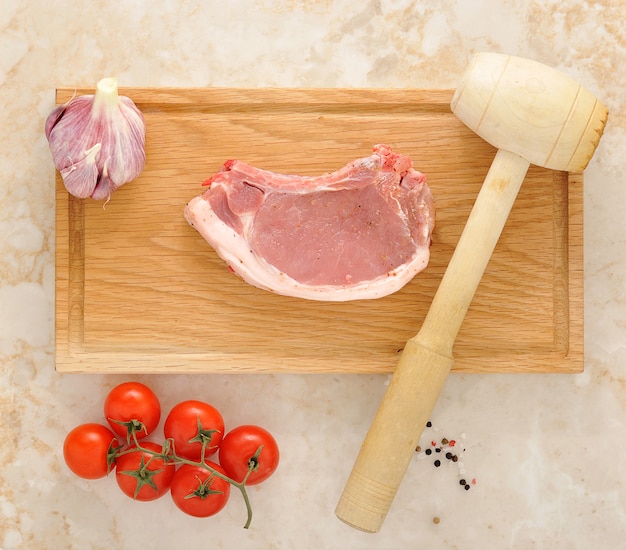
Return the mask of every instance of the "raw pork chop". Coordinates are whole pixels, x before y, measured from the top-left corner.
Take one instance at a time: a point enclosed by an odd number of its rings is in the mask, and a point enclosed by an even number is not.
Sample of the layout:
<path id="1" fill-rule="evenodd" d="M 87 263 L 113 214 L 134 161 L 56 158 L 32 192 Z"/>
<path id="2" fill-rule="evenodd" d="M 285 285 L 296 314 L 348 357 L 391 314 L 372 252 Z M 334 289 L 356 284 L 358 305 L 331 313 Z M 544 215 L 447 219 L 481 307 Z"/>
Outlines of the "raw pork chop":
<path id="1" fill-rule="evenodd" d="M 413 168 L 410 157 L 395 153 L 387 145 L 376 145 L 371 156 L 358 159 L 335 172 L 317 177 L 284 175 L 256 168 L 237 160 L 227 161 L 219 172 L 204 183 L 210 187 L 203 194 L 192 199 L 185 208 L 185 218 L 229 265 L 232 270 L 251 285 L 280 294 L 313 300 L 334 301 L 379 298 L 399 290 L 427 265 L 435 214 L 433 199 L 424 175 Z"/>

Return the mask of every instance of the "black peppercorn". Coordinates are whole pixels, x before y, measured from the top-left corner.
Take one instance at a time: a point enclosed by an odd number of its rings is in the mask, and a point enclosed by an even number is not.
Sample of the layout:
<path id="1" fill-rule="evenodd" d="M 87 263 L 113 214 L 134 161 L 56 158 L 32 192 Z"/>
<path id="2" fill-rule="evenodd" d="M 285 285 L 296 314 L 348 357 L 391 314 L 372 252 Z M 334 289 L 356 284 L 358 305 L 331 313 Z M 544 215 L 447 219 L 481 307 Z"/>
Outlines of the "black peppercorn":
<path id="1" fill-rule="evenodd" d="M 430 449 L 426 449 L 425 452 L 426 455 L 430 455 L 432 452 L 432 450 Z"/>
<path id="2" fill-rule="evenodd" d="M 439 467 L 441 464 L 440 460 L 435 460 L 434 463 L 435 467 Z"/>

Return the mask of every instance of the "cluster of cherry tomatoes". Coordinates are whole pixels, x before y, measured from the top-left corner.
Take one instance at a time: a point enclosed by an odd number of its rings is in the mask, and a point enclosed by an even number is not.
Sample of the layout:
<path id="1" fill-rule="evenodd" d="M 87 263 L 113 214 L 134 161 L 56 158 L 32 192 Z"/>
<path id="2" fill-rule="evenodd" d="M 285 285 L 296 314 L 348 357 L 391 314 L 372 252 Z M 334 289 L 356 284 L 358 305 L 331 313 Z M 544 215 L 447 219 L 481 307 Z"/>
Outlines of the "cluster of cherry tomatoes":
<path id="1" fill-rule="evenodd" d="M 114 387 L 104 401 L 104 416 L 108 424 L 88 423 L 80 425 L 69 432 L 64 442 L 63 450 L 65 462 L 73 473 L 85 479 L 95 479 L 104 477 L 114 470 L 117 483 L 125 494 L 137 500 L 154 500 L 169 492 L 176 506 L 189 515 L 200 517 L 212 516 L 224 508 L 229 498 L 231 485 L 242 491 L 248 510 L 248 526 L 252 516 L 245 487 L 263 482 L 276 470 L 279 460 L 279 451 L 275 438 L 266 430 L 256 425 L 241 425 L 225 433 L 224 420 L 219 411 L 210 404 L 196 400 L 183 401 L 174 406 L 166 417 L 163 428 L 165 441 L 161 443 L 147 440 L 159 424 L 161 417 L 161 406 L 158 398 L 150 388 L 138 382 L 127 382 Z"/>

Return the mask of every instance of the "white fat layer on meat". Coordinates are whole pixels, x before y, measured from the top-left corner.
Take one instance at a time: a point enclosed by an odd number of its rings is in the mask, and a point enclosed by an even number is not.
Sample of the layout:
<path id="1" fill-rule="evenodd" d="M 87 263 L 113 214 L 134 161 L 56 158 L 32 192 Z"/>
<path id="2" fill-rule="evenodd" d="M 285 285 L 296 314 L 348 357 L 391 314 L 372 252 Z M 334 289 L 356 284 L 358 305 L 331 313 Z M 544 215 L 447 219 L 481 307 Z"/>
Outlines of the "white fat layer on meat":
<path id="1" fill-rule="evenodd" d="M 200 196 L 192 198 L 184 210 L 185 218 L 215 250 L 220 257 L 246 282 L 256 287 L 282 295 L 312 300 L 329 301 L 344 301 L 380 298 L 398 291 L 428 265 L 430 253 L 429 247 L 421 247 L 409 263 L 401 265 L 389 273 L 387 277 L 352 285 L 340 286 L 314 286 L 303 284 L 281 272 L 251 251 L 246 240 L 221 220 L 214 212 L 207 201 Z"/>

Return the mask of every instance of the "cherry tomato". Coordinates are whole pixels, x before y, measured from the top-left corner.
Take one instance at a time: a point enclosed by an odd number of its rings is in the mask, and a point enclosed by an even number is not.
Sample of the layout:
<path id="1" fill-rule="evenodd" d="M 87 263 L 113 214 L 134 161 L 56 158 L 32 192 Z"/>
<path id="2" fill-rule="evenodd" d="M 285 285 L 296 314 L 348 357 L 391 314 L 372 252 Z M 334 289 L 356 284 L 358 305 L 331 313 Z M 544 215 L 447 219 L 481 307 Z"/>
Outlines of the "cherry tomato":
<path id="1" fill-rule="evenodd" d="M 63 451 L 65 462 L 73 473 L 84 479 L 98 479 L 106 476 L 115 464 L 115 450 L 120 444 L 113 432 L 105 426 L 97 423 L 86 423 L 76 427 L 69 432 L 64 440 Z"/>
<path id="2" fill-rule="evenodd" d="M 205 453 L 205 458 L 215 454 L 222 440 L 224 432 L 224 419 L 218 410 L 209 404 L 195 400 L 187 400 L 175 405 L 167 416 L 164 425 L 164 437 L 173 439 L 176 454 L 185 458 L 196 461 L 200 461 L 203 442 L 206 442 Z"/>
<path id="3" fill-rule="evenodd" d="M 155 456 L 151 453 L 133 446 L 127 449 L 131 452 L 117 456 L 116 480 L 121 490 L 128 496 L 136 500 L 145 501 L 154 500 L 160 497 L 168 491 L 176 469 L 174 462 Z M 157 453 L 162 453 L 162 446 L 153 442 L 141 442 L 141 447 Z"/>
<path id="4" fill-rule="evenodd" d="M 247 480 L 246 485 L 255 485 L 267 479 L 278 468 L 279 458 L 279 449 L 274 437 L 266 430 L 258 426 L 250 425 L 243 425 L 235 428 L 226 434 L 220 446 L 219 453 L 219 461 L 229 477 L 236 481 L 241 482 L 244 478 L 250 467 L 252 467 L 252 471 Z M 261 446 L 261 451 L 257 452 Z"/>
<path id="5" fill-rule="evenodd" d="M 107 396 L 104 403 L 104 411 L 105 417 L 114 432 L 130 441 L 132 433 L 136 434 L 137 439 L 144 438 L 154 431 L 158 425 L 161 414 L 161 407 L 158 398 L 150 388 L 140 382 L 127 382 L 114 387 Z"/>
<path id="6" fill-rule="evenodd" d="M 215 475 L 201 466 L 183 464 L 176 472 L 172 481 L 170 489 L 172 498 L 177 507 L 187 514 L 197 517 L 208 517 L 217 513 L 225 507 L 230 495 L 230 483 Z M 226 476 L 224 469 L 217 464 L 209 461 L 205 463 Z"/>

